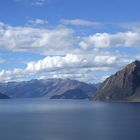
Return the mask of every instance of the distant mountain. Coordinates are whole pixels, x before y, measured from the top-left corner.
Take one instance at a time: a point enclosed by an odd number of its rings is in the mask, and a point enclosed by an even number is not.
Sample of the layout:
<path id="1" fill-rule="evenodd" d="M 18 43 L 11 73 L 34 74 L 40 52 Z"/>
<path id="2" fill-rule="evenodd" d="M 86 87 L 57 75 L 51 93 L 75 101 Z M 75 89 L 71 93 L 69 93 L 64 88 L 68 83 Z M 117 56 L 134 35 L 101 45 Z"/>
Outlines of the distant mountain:
<path id="1" fill-rule="evenodd" d="M 1 93 L 0 94 L 0 99 L 9 99 L 9 97 Z"/>
<path id="2" fill-rule="evenodd" d="M 83 93 L 86 95 L 85 98 L 92 96 L 96 91 L 96 87 L 93 85 L 92 85 L 82 82 L 74 80 L 66 79 L 65 80 L 61 79 L 51 79 L 39 80 L 35 79 L 35 80 L 19 82 L 12 82 L 4 83 L 0 83 L 0 92 L 1 92 L 6 95 L 12 98 L 26 98 L 43 97 L 50 98 L 56 95 L 60 95 L 59 96 L 66 94 L 65 93 L 67 94 L 67 91 L 73 90 L 71 98 L 76 97 L 79 99 L 83 98 Z M 80 94 L 78 97 L 77 95 L 78 89 Z M 74 96 L 74 89 L 76 92 L 75 91 L 76 96 Z M 79 96 L 81 95 L 81 97 Z"/>
<path id="3" fill-rule="evenodd" d="M 98 89 L 102 83 L 101 82 L 99 83 L 92 84 Z"/>
<path id="4" fill-rule="evenodd" d="M 84 90 L 78 89 L 71 89 L 73 90 L 69 90 L 60 95 L 55 95 L 50 98 L 53 99 L 85 99 L 90 97 L 84 92 L 82 91 Z"/>
<path id="5" fill-rule="evenodd" d="M 97 91 L 94 97 L 94 100 L 122 100 L 133 99 L 140 98 L 140 61 L 137 60 L 132 63 L 128 65 L 123 69 L 119 71 L 115 74 L 106 79 L 101 85 Z"/>

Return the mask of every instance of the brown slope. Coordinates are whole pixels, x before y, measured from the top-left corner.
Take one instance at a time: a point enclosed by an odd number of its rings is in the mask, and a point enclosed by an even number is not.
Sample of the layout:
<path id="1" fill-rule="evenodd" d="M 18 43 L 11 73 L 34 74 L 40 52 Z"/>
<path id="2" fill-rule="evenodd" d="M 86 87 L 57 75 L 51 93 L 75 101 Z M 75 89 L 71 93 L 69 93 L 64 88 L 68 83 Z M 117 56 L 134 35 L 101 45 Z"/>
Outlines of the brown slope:
<path id="1" fill-rule="evenodd" d="M 140 61 L 137 60 L 132 63 L 128 65 L 123 69 L 119 71 L 115 74 L 106 79 L 101 85 L 97 92 L 96 93 L 94 97 L 94 100 L 119 100 L 135 98 L 140 98 Z"/>

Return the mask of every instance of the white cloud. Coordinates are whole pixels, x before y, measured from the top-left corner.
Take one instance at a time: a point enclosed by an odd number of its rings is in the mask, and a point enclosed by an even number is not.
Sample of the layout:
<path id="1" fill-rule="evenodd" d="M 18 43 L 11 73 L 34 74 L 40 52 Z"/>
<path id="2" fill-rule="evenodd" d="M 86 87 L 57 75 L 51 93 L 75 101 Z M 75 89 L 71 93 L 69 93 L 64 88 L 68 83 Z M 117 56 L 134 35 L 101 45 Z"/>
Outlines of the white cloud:
<path id="1" fill-rule="evenodd" d="M 0 23 L 0 49 L 8 50 L 13 51 L 22 51 L 33 52 L 48 55 L 65 55 L 68 53 L 83 53 L 87 52 L 92 49 L 96 48 L 100 48 L 121 47 L 133 47 L 131 48 L 137 47 L 137 49 L 140 45 L 140 32 L 129 31 L 127 32 L 120 32 L 112 34 L 108 33 L 95 33 L 95 34 L 83 37 L 80 35 L 76 35 L 74 30 L 63 26 L 57 26 L 53 28 L 39 27 L 30 27 L 24 26 L 16 27 L 7 25 L 1 22 Z M 36 20 L 31 22 L 38 24 L 43 24 L 48 21 L 44 21 L 40 19 L 36 19 Z"/>
<path id="2" fill-rule="evenodd" d="M 92 68 L 82 68 L 72 69 L 66 70 L 64 69 L 59 71 L 55 71 L 50 73 L 49 77 L 55 78 L 57 78 L 68 79 L 66 78 L 78 80 L 89 83 L 95 83 L 103 81 L 103 77 L 101 76 L 97 76 L 97 72 L 100 73 L 103 71 L 106 72 L 104 71 L 109 71 L 110 69 L 111 68 L 103 67 L 97 67 Z M 49 78 L 47 77 L 42 78 L 44 79 L 45 78 Z"/>
<path id="3" fill-rule="evenodd" d="M 40 19 L 36 19 L 34 20 L 30 20 L 28 21 L 29 25 L 44 25 L 48 23 L 48 21 L 46 20 Z"/>
<path id="4" fill-rule="evenodd" d="M 125 29 L 132 30 L 137 32 L 139 30 L 140 32 L 140 22 L 139 21 L 135 22 L 124 22 L 115 24 L 114 22 L 114 25 L 116 25 Z"/>
<path id="5" fill-rule="evenodd" d="M 43 5 L 46 1 L 47 0 L 35 0 L 30 4 L 34 5 L 39 6 Z"/>
<path id="6" fill-rule="evenodd" d="M 34 52 L 42 54 L 58 54 L 60 55 L 65 54 L 70 51 L 73 52 L 79 50 L 75 48 L 76 37 L 75 39 L 74 35 L 74 31 L 71 29 L 70 29 L 63 27 L 58 27 L 51 29 L 42 28 L 24 27 L 15 27 L 3 24 L 1 24 L 0 29 L 0 49 L 6 49 L 12 51 L 25 51 Z"/>
<path id="7" fill-rule="evenodd" d="M 139 56 L 133 56 L 115 53 L 115 49 L 113 52 L 108 52 L 105 48 L 116 47 L 139 47 L 140 43 L 140 32 L 136 31 L 120 32 L 112 34 L 110 33 L 97 33 L 88 36 L 82 37 L 82 35 L 76 35 L 75 30 L 68 28 L 64 26 L 57 26 L 53 28 L 40 27 L 24 26 L 16 27 L 4 24 L 5 23 L 0 22 L 0 49 L 2 50 L 17 51 L 32 52 L 45 55 L 46 57 L 40 60 L 27 63 L 27 65 L 24 69 L 18 68 L 18 67 L 12 70 L 0 70 L 0 80 L 2 81 L 19 80 L 34 77 L 32 78 L 46 76 L 49 78 L 70 78 L 89 82 L 90 81 L 99 81 L 99 77 L 95 74 L 102 71 L 102 73 L 106 72 L 119 69 L 123 66 L 127 64 Z M 35 20 L 33 24 L 44 24 L 44 21 L 40 20 Z M 89 23 L 84 22 L 80 25 L 88 24 L 85 26 L 90 26 Z M 100 80 L 102 80 L 103 76 L 100 76 Z M 76 24 L 78 25 L 78 21 Z"/>
<path id="8" fill-rule="evenodd" d="M 95 73 L 98 72 L 108 71 L 112 69 L 117 69 L 123 66 L 131 61 L 129 58 L 127 58 L 120 56 L 116 54 L 111 54 L 107 53 L 103 55 L 98 53 L 98 55 L 96 54 L 68 54 L 64 56 L 48 56 L 42 60 L 31 62 L 28 63 L 26 68 L 24 69 L 17 68 L 12 70 L 5 71 L 5 70 L 0 71 L 0 79 L 4 81 L 8 81 L 11 80 L 16 79 L 16 80 L 24 78 L 25 79 L 27 75 L 27 79 L 28 78 L 32 76 L 38 76 L 38 77 L 46 75 L 50 78 L 70 78 L 78 80 L 78 79 L 84 81 L 90 82 L 95 80 L 96 79 L 97 80 Z"/>
<path id="9" fill-rule="evenodd" d="M 91 35 L 88 37 L 84 37 L 82 41 L 78 44 L 84 49 L 93 48 L 101 48 L 118 47 L 139 47 L 140 45 L 140 33 L 138 32 L 134 32 L 128 31 L 130 32 L 119 32 L 114 34 L 104 33 L 97 33 L 93 35 Z"/>
<path id="10" fill-rule="evenodd" d="M 66 19 L 62 19 L 60 22 L 65 25 L 69 25 L 82 26 L 90 26 L 95 27 L 102 26 L 102 24 L 98 22 L 94 22 L 86 20 L 78 19 L 72 19 L 70 20 Z"/>
<path id="11" fill-rule="evenodd" d="M 47 1 L 48 0 L 13 0 L 16 2 L 21 2 L 23 1 L 30 2 L 28 3 L 34 6 L 40 6 L 44 5 Z"/>
<path id="12" fill-rule="evenodd" d="M 120 59 L 116 56 L 112 55 L 97 56 L 88 54 L 77 55 L 79 54 L 68 54 L 64 56 L 55 56 L 51 57 L 49 56 L 43 59 L 36 62 L 32 62 L 28 63 L 27 70 L 33 72 L 38 72 L 54 70 L 61 69 L 78 68 L 96 67 L 102 67 L 104 66 L 109 67 L 113 65 L 118 61 L 121 61 L 116 59 Z"/>
<path id="13" fill-rule="evenodd" d="M 4 82 L 5 81 L 18 80 L 23 78 L 23 76 L 25 80 L 25 78 L 27 75 L 27 74 L 26 70 L 17 68 L 16 68 L 12 70 L 1 70 L 0 73 L 0 81 Z"/>

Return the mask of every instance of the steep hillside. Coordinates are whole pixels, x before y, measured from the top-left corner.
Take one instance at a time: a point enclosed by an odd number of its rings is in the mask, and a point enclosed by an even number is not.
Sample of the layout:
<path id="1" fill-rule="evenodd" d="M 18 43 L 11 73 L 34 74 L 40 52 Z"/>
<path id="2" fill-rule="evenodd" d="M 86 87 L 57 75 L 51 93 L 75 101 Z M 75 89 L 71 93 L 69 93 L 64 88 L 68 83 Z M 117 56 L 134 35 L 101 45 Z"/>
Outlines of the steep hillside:
<path id="1" fill-rule="evenodd" d="M 123 69 L 119 71 L 115 74 L 106 79 L 101 85 L 99 89 L 97 91 L 95 97 L 94 95 L 94 100 L 118 100 L 131 99 L 140 98 L 140 61 L 137 60 L 132 63 L 128 65 Z"/>

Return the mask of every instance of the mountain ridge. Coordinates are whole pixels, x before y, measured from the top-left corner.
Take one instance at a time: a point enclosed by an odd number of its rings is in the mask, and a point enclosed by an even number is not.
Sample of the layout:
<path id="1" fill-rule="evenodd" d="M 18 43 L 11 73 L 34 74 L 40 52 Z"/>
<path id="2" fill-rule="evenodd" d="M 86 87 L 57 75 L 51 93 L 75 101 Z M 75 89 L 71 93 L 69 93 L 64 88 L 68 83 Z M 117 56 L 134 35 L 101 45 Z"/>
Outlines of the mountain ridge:
<path id="1" fill-rule="evenodd" d="M 103 82 L 97 91 L 94 97 L 92 98 L 95 100 L 125 100 L 135 98 L 140 98 L 140 61 L 136 60 L 135 61 L 129 64 L 124 68 L 121 70 L 120 70 L 113 75 L 112 75 Z"/>
<path id="2" fill-rule="evenodd" d="M 66 92 L 70 90 L 79 89 L 81 89 L 90 99 L 90 96 L 92 96 L 96 90 L 96 88 L 94 85 L 90 84 L 89 84 L 75 80 L 67 79 L 43 79 L 37 80 L 39 79 L 35 79 L 28 81 L 14 82 L 0 83 L 0 92 L 1 92 L 6 95 L 12 98 L 33 98 L 42 97 L 51 98 L 52 96 L 64 94 Z"/>

